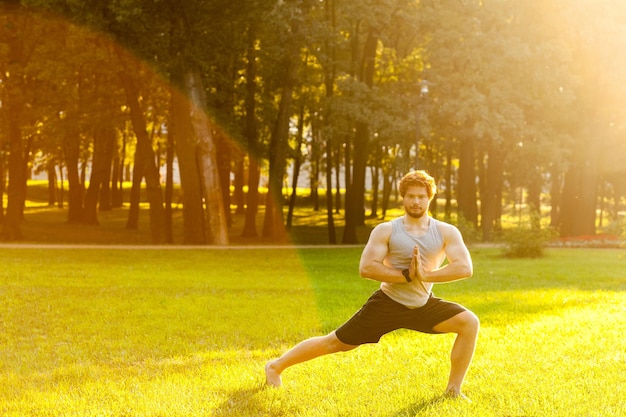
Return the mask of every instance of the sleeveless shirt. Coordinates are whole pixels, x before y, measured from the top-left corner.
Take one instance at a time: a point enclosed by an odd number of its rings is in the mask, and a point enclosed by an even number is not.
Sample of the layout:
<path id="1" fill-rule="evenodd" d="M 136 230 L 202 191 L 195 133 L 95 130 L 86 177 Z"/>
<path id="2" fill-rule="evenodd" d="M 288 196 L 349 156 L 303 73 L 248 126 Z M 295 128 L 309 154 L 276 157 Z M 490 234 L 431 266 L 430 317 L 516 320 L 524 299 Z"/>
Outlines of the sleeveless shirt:
<path id="1" fill-rule="evenodd" d="M 392 230 L 388 245 L 388 253 L 384 262 L 395 269 L 404 269 L 409 267 L 411 260 L 414 246 L 418 244 L 419 248 L 420 263 L 422 263 L 427 271 L 439 268 L 445 260 L 444 241 L 438 226 L 441 222 L 433 218 L 429 218 L 430 222 L 427 232 L 422 236 L 413 236 L 406 231 L 402 217 L 391 220 Z M 383 292 L 393 300 L 410 308 L 416 308 L 425 305 L 431 293 L 433 283 L 414 280 L 406 283 L 398 283 L 382 282 L 380 287 Z"/>

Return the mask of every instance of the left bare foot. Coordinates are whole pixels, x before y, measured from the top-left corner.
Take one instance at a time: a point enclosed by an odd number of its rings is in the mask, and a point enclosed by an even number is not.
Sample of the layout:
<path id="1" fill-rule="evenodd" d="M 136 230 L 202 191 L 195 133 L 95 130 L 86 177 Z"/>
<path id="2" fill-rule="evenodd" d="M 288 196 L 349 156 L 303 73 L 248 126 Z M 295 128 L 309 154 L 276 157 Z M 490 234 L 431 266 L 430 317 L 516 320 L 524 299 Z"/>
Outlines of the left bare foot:
<path id="1" fill-rule="evenodd" d="M 281 387 L 282 385 L 281 375 L 273 368 L 273 361 L 269 361 L 265 366 L 266 381 L 267 385 L 277 388 Z"/>

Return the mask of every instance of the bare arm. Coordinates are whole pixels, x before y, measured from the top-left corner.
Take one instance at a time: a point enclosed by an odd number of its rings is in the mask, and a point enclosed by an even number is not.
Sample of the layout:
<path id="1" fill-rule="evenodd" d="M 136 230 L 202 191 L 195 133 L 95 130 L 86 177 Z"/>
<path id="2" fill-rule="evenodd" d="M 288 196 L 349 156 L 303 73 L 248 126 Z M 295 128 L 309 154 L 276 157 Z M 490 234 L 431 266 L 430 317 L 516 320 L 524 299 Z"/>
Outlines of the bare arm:
<path id="1" fill-rule="evenodd" d="M 449 224 L 444 224 L 442 230 L 444 241 L 444 250 L 448 263 L 440 268 L 432 271 L 423 271 L 421 267 L 418 269 L 421 276 L 419 278 L 425 282 L 445 283 L 460 280 L 471 277 L 473 273 L 473 266 L 470 254 L 466 246 L 463 241 L 461 234 L 457 228 Z"/>
<path id="2" fill-rule="evenodd" d="M 360 275 L 364 278 L 382 282 L 407 282 L 401 271 L 386 265 L 383 262 L 388 253 L 388 244 L 392 229 L 391 223 L 381 223 L 372 230 L 368 241 L 362 253 L 359 266 Z"/>

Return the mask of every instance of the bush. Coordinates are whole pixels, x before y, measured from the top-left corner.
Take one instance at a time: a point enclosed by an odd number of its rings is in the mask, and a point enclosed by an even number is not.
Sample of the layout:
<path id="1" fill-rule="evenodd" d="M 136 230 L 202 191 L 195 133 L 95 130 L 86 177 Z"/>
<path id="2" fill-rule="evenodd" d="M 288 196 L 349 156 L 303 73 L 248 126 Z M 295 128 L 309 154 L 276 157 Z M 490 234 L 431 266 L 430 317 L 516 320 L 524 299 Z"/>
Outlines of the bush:
<path id="1" fill-rule="evenodd" d="M 613 235 L 623 240 L 626 240 L 626 218 L 622 217 L 612 221 L 606 228 L 605 233 L 609 235 Z"/>
<path id="2" fill-rule="evenodd" d="M 508 231 L 505 235 L 505 255 L 510 257 L 521 258 L 536 258 L 544 256 L 544 250 L 551 237 L 551 232 L 548 230 L 516 229 Z"/>

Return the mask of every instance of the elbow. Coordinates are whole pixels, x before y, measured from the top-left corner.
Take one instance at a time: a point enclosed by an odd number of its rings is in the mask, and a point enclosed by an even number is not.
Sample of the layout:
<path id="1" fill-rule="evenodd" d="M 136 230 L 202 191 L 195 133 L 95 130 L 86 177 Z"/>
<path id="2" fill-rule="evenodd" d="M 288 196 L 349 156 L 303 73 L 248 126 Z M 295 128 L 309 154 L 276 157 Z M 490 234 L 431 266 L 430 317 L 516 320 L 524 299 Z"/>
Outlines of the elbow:
<path id="1" fill-rule="evenodd" d="M 464 272 L 466 278 L 469 278 L 473 276 L 473 267 L 471 264 L 467 266 Z"/>
<path id="2" fill-rule="evenodd" d="M 366 268 L 360 267 L 359 270 L 359 274 L 361 278 L 367 279 L 368 277 L 369 276 Z"/>
<path id="3" fill-rule="evenodd" d="M 369 268 L 367 264 L 360 264 L 359 267 L 359 274 L 361 278 L 367 279 L 371 279 L 372 273 L 371 268 Z"/>

